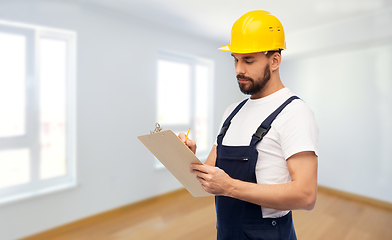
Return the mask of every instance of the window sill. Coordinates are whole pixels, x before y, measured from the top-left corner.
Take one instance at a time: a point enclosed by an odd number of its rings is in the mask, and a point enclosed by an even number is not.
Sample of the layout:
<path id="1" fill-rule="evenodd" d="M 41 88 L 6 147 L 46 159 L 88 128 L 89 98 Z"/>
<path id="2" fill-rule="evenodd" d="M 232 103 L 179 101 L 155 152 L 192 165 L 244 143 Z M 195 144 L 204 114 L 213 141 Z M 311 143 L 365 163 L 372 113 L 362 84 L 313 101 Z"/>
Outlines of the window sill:
<path id="1" fill-rule="evenodd" d="M 71 182 L 73 183 L 68 183 L 47 188 L 34 191 L 25 192 L 20 194 L 16 194 L 8 197 L 0 198 L 0 207 L 4 205 L 10 204 L 21 201 L 32 199 L 34 198 L 43 196 L 58 192 L 60 192 L 76 188 L 80 185 L 79 184 L 75 182 Z"/>

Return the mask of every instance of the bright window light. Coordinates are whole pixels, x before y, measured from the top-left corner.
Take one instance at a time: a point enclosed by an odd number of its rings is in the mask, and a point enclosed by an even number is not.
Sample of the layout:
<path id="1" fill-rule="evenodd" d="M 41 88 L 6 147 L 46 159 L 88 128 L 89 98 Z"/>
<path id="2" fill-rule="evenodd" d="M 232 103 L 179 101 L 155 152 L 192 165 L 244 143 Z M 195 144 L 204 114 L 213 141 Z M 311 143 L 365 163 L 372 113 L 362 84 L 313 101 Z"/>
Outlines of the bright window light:
<path id="1" fill-rule="evenodd" d="M 26 39 L 24 36 L 20 35 L 4 33 L 0 32 L 0 64 L 1 68 L 0 75 L 0 138 L 5 137 L 10 137 L 24 135 L 25 133 L 25 96 L 26 82 L 25 78 L 26 74 L 26 58 L 25 54 L 26 50 Z"/>
<path id="2" fill-rule="evenodd" d="M 158 122 L 163 125 L 168 124 L 168 125 L 189 124 L 190 122 L 190 85 L 191 81 L 190 76 L 191 65 L 179 62 L 160 60 L 158 62 Z"/>
<path id="3" fill-rule="evenodd" d="M 195 68 L 195 114 L 195 125 L 194 129 L 195 137 L 195 141 L 197 142 L 198 148 L 202 151 L 206 151 L 211 148 L 210 144 L 208 140 L 208 134 L 212 134 L 208 130 L 209 118 L 210 120 L 209 111 L 209 101 L 211 97 L 209 96 L 210 84 L 210 70 L 207 66 L 198 64 Z"/>
<path id="4" fill-rule="evenodd" d="M 40 130 L 41 128 L 40 137 L 41 154 L 40 163 L 40 175 L 41 179 L 45 179 L 53 177 L 61 176 L 66 174 L 66 81 L 67 67 L 66 63 L 67 55 L 67 42 L 63 40 L 58 40 L 42 38 L 40 41 Z"/>
<path id="5" fill-rule="evenodd" d="M 0 188 L 2 188 L 22 184 L 30 182 L 30 164 L 29 149 L 17 149 L 19 150 L 14 150 L 0 151 Z"/>

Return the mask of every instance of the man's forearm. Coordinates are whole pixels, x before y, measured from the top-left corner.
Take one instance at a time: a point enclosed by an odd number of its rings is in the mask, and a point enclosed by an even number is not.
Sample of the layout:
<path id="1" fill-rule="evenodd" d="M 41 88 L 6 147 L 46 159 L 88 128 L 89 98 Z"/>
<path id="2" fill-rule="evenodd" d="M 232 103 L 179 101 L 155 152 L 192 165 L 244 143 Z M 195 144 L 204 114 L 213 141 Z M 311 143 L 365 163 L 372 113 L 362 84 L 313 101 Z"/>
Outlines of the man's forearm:
<path id="1" fill-rule="evenodd" d="M 268 208 L 280 210 L 295 210 L 297 209 L 312 210 L 315 204 L 317 193 L 317 184 L 312 187 L 307 186 L 307 187 L 300 186 L 300 183 L 296 182 L 291 182 L 282 184 L 266 185 L 259 184 L 240 181 L 233 178 L 225 195 L 262 206 Z"/>
<path id="2" fill-rule="evenodd" d="M 274 184 L 268 185 L 246 182 L 238 180 L 232 178 L 220 168 L 208 165 L 210 164 L 199 165 L 191 164 L 191 172 L 195 173 L 205 191 L 212 194 L 228 196 L 245 201 L 250 202 L 268 208 L 280 210 L 288 210 L 303 209 L 310 210 L 314 207 L 317 195 L 317 168 L 318 162 L 317 157 L 313 151 L 298 153 L 290 157 L 287 161 L 287 165 L 291 178 L 291 182 L 280 184 Z"/>
<path id="3" fill-rule="evenodd" d="M 229 187 L 226 192 L 230 196 L 268 208 L 280 210 L 290 210 L 301 209 L 310 210 L 314 207 L 317 195 L 317 156 L 312 152 L 301 152 L 290 157 L 287 161 L 288 170 L 289 170 L 291 178 L 291 182 L 280 184 L 275 184 L 267 185 L 244 182 L 233 179 L 229 180 Z"/>

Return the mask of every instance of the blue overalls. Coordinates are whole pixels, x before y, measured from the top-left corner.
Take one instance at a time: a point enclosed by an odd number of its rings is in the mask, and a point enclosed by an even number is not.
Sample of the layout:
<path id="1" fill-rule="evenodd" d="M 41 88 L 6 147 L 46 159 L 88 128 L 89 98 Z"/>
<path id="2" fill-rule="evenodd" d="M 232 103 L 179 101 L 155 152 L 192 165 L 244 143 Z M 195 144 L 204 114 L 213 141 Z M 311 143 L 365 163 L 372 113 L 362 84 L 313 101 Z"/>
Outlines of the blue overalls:
<path id="1" fill-rule="evenodd" d="M 215 198 L 217 217 L 217 240 L 245 240 L 249 239 L 256 240 L 295 240 L 296 236 L 293 224 L 291 211 L 285 216 L 278 218 L 263 218 L 261 206 L 229 197 L 223 196 L 216 196 Z M 222 141 L 230 125 L 232 119 L 243 106 L 246 103 L 247 99 L 240 103 L 226 119 L 217 138 L 217 153 L 216 166 L 224 170 L 232 178 L 248 182 L 257 183 L 255 170 L 258 156 L 256 146 L 269 131 L 271 124 L 280 112 L 292 101 L 299 98 L 294 96 L 287 100 L 269 116 L 264 120 L 253 135 L 249 146 L 226 146 L 222 145 Z"/>

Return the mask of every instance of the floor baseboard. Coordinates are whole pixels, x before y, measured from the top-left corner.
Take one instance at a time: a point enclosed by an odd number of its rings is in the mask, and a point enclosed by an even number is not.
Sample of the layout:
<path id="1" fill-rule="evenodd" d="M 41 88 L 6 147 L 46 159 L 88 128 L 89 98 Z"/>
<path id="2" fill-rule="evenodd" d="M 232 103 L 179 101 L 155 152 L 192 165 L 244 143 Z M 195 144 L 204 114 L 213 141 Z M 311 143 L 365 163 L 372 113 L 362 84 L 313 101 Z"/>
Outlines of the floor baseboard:
<path id="1" fill-rule="evenodd" d="M 364 203 L 370 205 L 392 211 L 392 203 L 372 198 L 369 197 L 351 193 L 344 191 L 339 190 L 319 185 L 318 187 L 318 191 L 324 193 L 329 194 L 340 197 L 358 202 Z"/>

